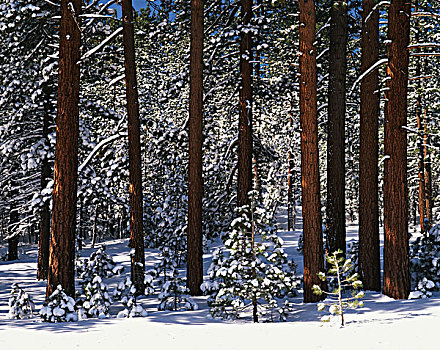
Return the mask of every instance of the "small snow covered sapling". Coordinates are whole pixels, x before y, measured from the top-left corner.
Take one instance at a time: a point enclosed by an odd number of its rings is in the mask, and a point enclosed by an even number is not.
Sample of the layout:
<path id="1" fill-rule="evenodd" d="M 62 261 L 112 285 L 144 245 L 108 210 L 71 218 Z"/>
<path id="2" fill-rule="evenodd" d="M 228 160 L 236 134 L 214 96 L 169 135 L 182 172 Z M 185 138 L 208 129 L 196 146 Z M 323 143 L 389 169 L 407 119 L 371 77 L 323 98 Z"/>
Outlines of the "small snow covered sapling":
<path id="1" fill-rule="evenodd" d="M 44 322 L 68 322 L 72 321 L 74 322 L 78 320 L 78 316 L 75 310 L 75 302 L 73 298 L 69 296 L 65 293 L 60 285 L 58 285 L 57 289 L 49 296 L 48 301 L 43 307 L 40 311 L 40 315 Z"/>
<path id="2" fill-rule="evenodd" d="M 118 318 L 139 317 L 147 317 L 147 312 L 142 306 L 137 303 L 136 296 L 136 288 L 128 276 L 124 281 L 121 281 L 113 292 L 113 296 L 115 300 L 120 300 L 125 309 L 119 312 L 117 316 Z"/>
<path id="3" fill-rule="evenodd" d="M 313 292 L 318 295 L 325 294 L 330 298 L 323 302 L 317 304 L 317 306 L 319 311 L 325 311 L 327 305 L 329 307 L 329 311 L 331 315 L 340 315 L 341 319 L 341 326 L 345 325 L 344 316 L 344 309 L 354 308 L 363 306 L 363 302 L 358 300 L 364 296 L 364 291 L 357 291 L 357 289 L 362 288 L 362 282 L 358 280 L 358 273 L 352 273 L 353 266 L 350 259 L 345 260 L 342 256 L 338 257 L 343 251 L 338 250 L 331 255 L 326 257 L 331 267 L 328 271 L 328 276 L 322 272 L 318 273 L 319 278 L 323 281 L 327 281 L 327 279 L 335 277 L 337 285 L 332 292 L 323 291 L 318 285 L 313 285 Z M 343 295 L 343 291 L 349 288 L 353 290 L 350 296 L 346 297 Z M 330 316 L 325 316 L 320 319 L 325 322 L 330 320 Z"/>
<path id="4" fill-rule="evenodd" d="M 258 322 L 260 317 L 265 321 L 285 320 L 288 309 L 288 302 L 280 306 L 280 302 L 288 296 L 295 294 L 298 283 L 295 273 L 295 267 L 288 259 L 282 248 L 283 242 L 276 234 L 275 229 L 271 222 L 270 215 L 261 207 L 256 207 L 252 203 L 252 207 L 244 206 L 237 209 L 237 216 L 231 224 L 231 231 L 224 238 L 225 247 L 215 251 L 212 264 L 208 271 L 210 280 L 202 284 L 202 290 L 211 295 L 208 301 L 211 313 L 215 317 L 230 319 L 238 318 L 248 313 L 252 313 L 254 322 Z"/>
<path id="5" fill-rule="evenodd" d="M 35 306 L 30 295 L 23 290 L 17 283 L 13 283 L 11 287 L 11 296 L 8 301 L 9 306 L 8 319 L 23 319 L 32 317 Z"/>
<path id="6" fill-rule="evenodd" d="M 185 280 L 179 276 L 179 270 L 174 268 L 172 277 L 162 285 L 161 291 L 159 295 L 160 303 L 157 310 L 168 310 L 172 311 L 185 310 L 197 310 L 198 306 L 196 302 L 191 298 L 189 294 L 189 290 L 186 286 Z"/>
<path id="7" fill-rule="evenodd" d="M 411 245 L 410 262 L 410 266 L 412 281 L 412 286 L 415 291 L 410 294 L 410 298 L 424 298 L 431 297 L 433 292 L 440 290 L 440 223 L 432 227 L 429 231 L 425 231 L 422 237 L 418 237 Z M 429 223 L 424 224 L 429 227 Z"/>
<path id="8" fill-rule="evenodd" d="M 84 287 L 85 299 L 82 304 L 82 306 L 86 313 L 87 317 L 91 317 L 104 318 L 109 317 L 109 309 L 112 301 L 108 293 L 108 286 L 102 280 L 100 276 L 97 275 Z"/>

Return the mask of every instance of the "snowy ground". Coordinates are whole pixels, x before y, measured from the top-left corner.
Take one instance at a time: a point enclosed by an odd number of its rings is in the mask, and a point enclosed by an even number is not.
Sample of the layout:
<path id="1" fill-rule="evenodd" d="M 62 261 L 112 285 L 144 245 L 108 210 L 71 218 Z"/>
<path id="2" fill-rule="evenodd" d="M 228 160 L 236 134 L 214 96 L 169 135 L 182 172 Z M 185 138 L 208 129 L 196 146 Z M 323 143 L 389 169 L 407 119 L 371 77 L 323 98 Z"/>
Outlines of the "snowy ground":
<path id="1" fill-rule="evenodd" d="M 11 284 L 16 282 L 31 294 L 39 311 L 44 299 L 45 283 L 35 280 L 37 247 L 33 245 L 20 246 L 21 258 L 18 262 L 0 262 L 0 349 L 54 349 L 58 347 L 65 349 L 124 349 L 141 346 L 152 349 L 219 349 L 226 350 L 241 349 L 268 349 L 277 347 L 317 349 L 328 349 L 356 347 L 362 349 L 410 349 L 428 347 L 434 349 L 440 348 L 438 331 L 440 324 L 440 294 L 428 299 L 396 301 L 377 293 L 366 293 L 363 308 L 347 312 L 345 328 L 339 328 L 339 319 L 328 323 L 321 323 L 320 318 L 323 314 L 316 311 L 316 304 L 303 304 L 301 296 L 294 300 L 294 310 L 286 323 L 275 323 L 253 324 L 247 320 L 228 322 L 210 319 L 205 297 L 195 298 L 199 305 L 200 310 L 180 312 L 156 311 L 156 299 L 149 298 L 142 300 L 150 315 L 146 318 L 126 319 L 85 320 L 74 323 L 49 324 L 41 322 L 38 317 L 28 320 L 8 320 L 6 316 L 8 309 L 7 303 Z M 119 263 L 129 267 L 127 240 L 115 240 L 107 243 L 107 252 Z M 302 266 L 302 258 L 296 250 L 298 232 L 281 231 L 289 255 L 293 256 L 301 272 Z M 149 267 L 153 266 L 159 256 L 157 251 L 148 250 L 146 254 Z M 355 239 L 357 234 L 357 225 L 348 225 L 347 230 L 347 241 Z M 208 253 L 205 257 L 205 269 L 209 266 L 210 256 Z M 91 251 L 90 247 L 81 254 L 86 257 Z M 5 247 L 0 245 L 0 251 L 4 251 Z"/>

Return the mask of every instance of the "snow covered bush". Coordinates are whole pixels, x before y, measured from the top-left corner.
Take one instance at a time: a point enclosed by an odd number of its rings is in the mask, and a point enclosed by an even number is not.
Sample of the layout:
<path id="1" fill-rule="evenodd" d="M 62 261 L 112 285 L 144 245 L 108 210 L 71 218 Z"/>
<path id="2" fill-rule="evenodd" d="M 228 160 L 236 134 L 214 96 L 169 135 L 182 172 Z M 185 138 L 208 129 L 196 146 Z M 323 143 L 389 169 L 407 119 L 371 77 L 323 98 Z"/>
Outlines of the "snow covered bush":
<path id="1" fill-rule="evenodd" d="M 125 307 L 124 310 L 120 311 L 117 316 L 118 318 L 139 317 L 143 317 L 147 316 L 147 312 L 142 306 L 137 304 L 136 297 L 136 288 L 133 284 L 130 278 L 126 278 L 125 280 L 120 282 L 114 291 L 113 296 L 115 300 L 120 300 L 123 306 Z M 146 285 L 146 291 L 150 291 L 150 286 Z"/>
<path id="2" fill-rule="evenodd" d="M 223 237 L 225 246 L 214 252 L 213 262 L 208 271 L 210 280 L 202 284 L 202 289 L 207 294 L 211 294 L 208 303 L 211 313 L 215 317 L 230 319 L 238 318 L 244 316 L 246 311 L 251 311 L 255 322 L 261 317 L 266 320 L 285 319 L 286 305 L 280 306 L 280 300 L 296 294 L 295 289 L 299 283 L 295 275 L 295 265 L 287 257 L 282 248 L 283 242 L 276 234 L 275 230 L 267 213 L 263 208 L 244 206 L 237 209 L 237 217 L 231 224 L 231 232 Z M 273 316 L 278 313 L 278 317 Z"/>
<path id="3" fill-rule="evenodd" d="M 178 269 L 174 269 L 172 277 L 167 280 L 162 286 L 159 296 L 160 303 L 157 310 L 169 310 L 173 311 L 182 310 L 197 310 L 198 306 L 196 302 L 191 298 L 189 294 L 189 290 L 186 286 L 186 282 L 183 278 L 179 277 L 179 273 Z"/>
<path id="4" fill-rule="evenodd" d="M 341 326 L 344 326 L 344 309 L 352 308 L 353 309 L 359 306 L 363 306 L 363 302 L 358 300 L 364 296 L 364 291 L 357 291 L 357 289 L 362 288 L 362 282 L 358 280 L 358 274 L 353 272 L 353 266 L 350 258 L 346 260 L 341 255 L 343 251 L 339 250 L 330 255 L 325 258 L 330 266 L 327 275 L 322 272 L 318 274 L 319 278 L 323 281 L 328 281 L 329 278 L 335 278 L 337 283 L 335 288 L 330 292 L 324 291 L 317 285 L 313 285 L 313 292 L 318 295 L 325 294 L 329 298 L 325 301 L 317 304 L 317 306 L 319 311 L 325 311 L 326 307 L 329 307 L 330 316 L 324 316 L 320 319 L 323 321 L 330 321 L 331 316 L 340 315 L 341 319 Z M 351 296 L 344 296 L 343 292 L 351 289 Z"/>
<path id="5" fill-rule="evenodd" d="M 49 296 L 48 301 L 43 307 L 40 311 L 40 315 L 44 322 L 49 322 L 74 322 L 78 320 L 78 316 L 75 310 L 75 300 L 71 297 L 65 294 L 60 284 L 55 291 Z"/>
<path id="6" fill-rule="evenodd" d="M 11 287 L 11 296 L 8 303 L 9 307 L 9 311 L 7 317 L 10 319 L 21 319 L 30 318 L 33 314 L 34 309 L 35 311 L 35 306 L 30 295 L 23 290 L 17 283 L 13 283 Z"/>
<path id="7" fill-rule="evenodd" d="M 417 292 L 413 297 L 428 297 L 432 296 L 432 292 L 440 290 L 440 223 L 432 227 L 429 232 L 425 231 L 422 237 L 418 237 L 411 245 L 411 253 L 410 264 L 413 290 Z"/>
<path id="8" fill-rule="evenodd" d="M 109 278 L 121 274 L 123 270 L 123 267 L 114 262 L 114 261 L 109 255 L 105 253 L 105 246 L 103 245 L 91 254 L 89 258 L 79 262 L 76 267 L 78 277 L 83 280 L 84 285 L 91 281 L 95 276 L 99 276 L 102 278 Z"/>
<path id="9" fill-rule="evenodd" d="M 100 318 L 104 318 L 109 317 L 109 309 L 112 302 L 111 298 L 108 292 L 108 285 L 102 281 L 102 278 L 97 274 L 92 280 L 85 285 L 84 289 L 85 297 L 82 303 L 83 308 L 87 317 L 91 318 L 95 317 Z"/>

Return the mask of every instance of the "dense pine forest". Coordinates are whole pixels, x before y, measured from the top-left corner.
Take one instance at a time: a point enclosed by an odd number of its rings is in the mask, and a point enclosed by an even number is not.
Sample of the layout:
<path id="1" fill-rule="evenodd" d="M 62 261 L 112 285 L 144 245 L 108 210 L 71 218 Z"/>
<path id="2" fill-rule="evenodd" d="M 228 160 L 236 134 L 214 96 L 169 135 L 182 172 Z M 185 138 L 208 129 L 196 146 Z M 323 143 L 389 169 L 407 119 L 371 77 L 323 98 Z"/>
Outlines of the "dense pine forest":
<path id="1" fill-rule="evenodd" d="M 132 0 L 0 0 L 0 267 L 0 288 L 11 292 L 0 316 L 12 319 L 30 318 L 50 322 L 78 321 L 90 318 L 145 317 L 152 304 L 158 310 L 207 310 L 213 320 L 292 321 L 298 304 L 329 311 L 343 326 L 345 310 L 364 306 L 370 298 L 388 297 L 392 300 L 420 298 L 439 301 L 440 289 L 440 4 L 439 0 L 296 0 L 144 0 L 132 4 Z M 32 277 L 23 287 L 19 278 L 11 286 L 9 277 L 21 268 L 22 262 L 32 263 Z M 36 309 L 27 288 L 38 290 L 42 304 Z"/>

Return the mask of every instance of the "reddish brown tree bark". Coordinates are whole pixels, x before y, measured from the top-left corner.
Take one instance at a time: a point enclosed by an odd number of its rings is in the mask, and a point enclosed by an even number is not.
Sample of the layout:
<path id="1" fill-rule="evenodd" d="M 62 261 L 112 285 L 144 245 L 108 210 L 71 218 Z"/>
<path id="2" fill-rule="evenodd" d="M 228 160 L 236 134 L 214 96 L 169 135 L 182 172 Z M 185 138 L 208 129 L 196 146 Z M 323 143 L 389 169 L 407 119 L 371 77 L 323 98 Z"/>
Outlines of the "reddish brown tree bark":
<path id="1" fill-rule="evenodd" d="M 127 104 L 128 130 L 129 156 L 129 194 L 130 216 L 130 242 L 129 246 L 132 248 L 131 257 L 131 279 L 136 289 L 138 295 L 143 294 L 145 290 L 144 283 L 145 263 L 143 221 L 143 207 L 141 157 L 140 132 L 139 109 L 135 59 L 134 32 L 132 0 L 122 0 L 123 31 L 124 54 L 125 68 L 125 79 Z"/>
<path id="2" fill-rule="evenodd" d="M 388 37 L 389 43 L 387 48 L 388 60 L 387 74 L 389 78 L 387 82 L 385 120 L 385 155 L 390 157 L 385 161 L 384 178 L 384 260 L 383 293 L 395 299 L 407 299 L 410 290 L 409 255 L 408 226 L 408 212 L 407 199 L 408 195 L 407 180 L 407 133 L 405 128 L 407 121 L 407 93 L 409 56 L 408 52 L 411 6 L 409 0 L 393 0 L 389 6 L 388 27 Z"/>
<path id="3" fill-rule="evenodd" d="M 238 192 L 237 194 L 238 206 L 249 204 L 248 192 L 252 190 L 252 167 L 253 143 L 252 126 L 252 73 L 253 69 L 252 60 L 253 56 L 252 51 L 252 43 L 251 32 L 245 29 L 250 23 L 252 16 L 252 0 L 241 0 L 241 22 L 243 27 L 241 32 L 240 51 L 240 66 L 241 82 L 239 94 L 239 125 L 238 148 Z"/>
<path id="4" fill-rule="evenodd" d="M 53 207 L 49 256 L 49 270 L 46 294 L 51 295 L 58 285 L 62 286 L 66 293 L 71 296 L 75 295 L 74 274 L 75 237 L 78 161 L 79 104 L 80 74 L 79 63 L 81 34 L 79 26 L 82 0 L 61 0 L 60 41 L 57 116 L 53 200 Z"/>
<path id="5" fill-rule="evenodd" d="M 203 190 L 202 167 L 202 143 L 203 113 L 203 31 L 204 5 L 203 0 L 191 0 L 191 36 L 190 59 L 190 98 L 189 121 L 189 149 L 188 204 L 187 261 L 187 284 L 191 295 L 202 295 L 200 287 L 203 281 L 202 217 L 202 198 Z"/>
<path id="6" fill-rule="evenodd" d="M 347 3 L 344 1 L 332 0 L 330 15 L 330 31 L 329 68 L 328 108 L 327 141 L 327 204 L 326 208 L 327 216 L 327 248 L 329 252 L 333 252 L 339 249 L 345 253 L 346 249 L 345 231 L 345 115 L 346 101 L 345 97 L 346 87 L 346 69 L 347 65 L 346 52 L 348 30 L 347 23 Z"/>
<path id="7" fill-rule="evenodd" d="M 317 98 L 316 51 L 314 46 L 315 36 L 315 2 L 308 0 L 299 0 L 299 7 L 300 13 L 299 20 L 301 24 L 299 28 L 300 74 L 300 111 L 301 135 L 301 170 L 303 221 L 304 280 L 304 302 L 317 302 L 323 298 L 314 294 L 312 288 L 314 284 L 323 285 L 317 275 L 324 267 L 320 194 L 319 157 L 318 150 Z"/>
<path id="8" fill-rule="evenodd" d="M 379 214 L 378 195 L 378 120 L 379 116 L 378 71 L 374 70 L 363 79 L 361 84 L 360 105 L 360 155 L 359 166 L 360 170 L 359 183 L 359 270 L 365 290 L 381 291 L 380 264 Z M 379 15 L 378 10 L 371 12 L 375 5 L 376 0 L 364 0 L 362 6 L 362 24 L 361 73 L 365 72 L 379 59 Z"/>

